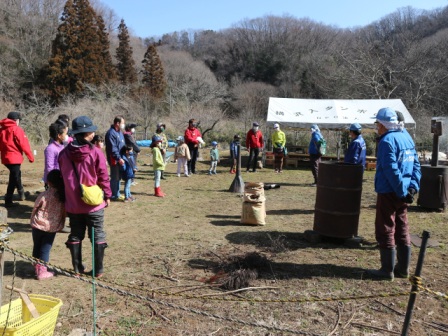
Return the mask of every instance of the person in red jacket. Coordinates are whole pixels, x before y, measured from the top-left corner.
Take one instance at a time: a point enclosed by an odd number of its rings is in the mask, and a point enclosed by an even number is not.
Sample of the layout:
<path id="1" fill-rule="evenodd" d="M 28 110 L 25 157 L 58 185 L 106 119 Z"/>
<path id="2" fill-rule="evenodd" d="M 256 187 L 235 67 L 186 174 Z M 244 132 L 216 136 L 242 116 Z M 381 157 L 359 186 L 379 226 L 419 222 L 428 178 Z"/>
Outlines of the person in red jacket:
<path id="1" fill-rule="evenodd" d="M 22 183 L 21 176 L 21 165 L 23 161 L 23 152 L 27 157 L 30 163 L 34 162 L 34 157 L 31 151 L 29 142 L 23 129 L 19 125 L 21 118 L 20 112 L 10 112 L 6 118 L 0 121 L 0 142 L 1 162 L 7 167 L 10 172 L 8 185 L 5 197 L 5 207 L 11 207 L 19 204 L 13 202 L 13 195 L 16 187 L 21 201 L 25 200 L 25 194 Z"/>
<path id="2" fill-rule="evenodd" d="M 254 122 L 252 129 L 247 132 L 246 139 L 246 147 L 250 154 L 248 159 L 246 172 L 250 172 L 251 161 L 252 163 L 253 172 L 256 172 L 258 158 L 260 151 L 264 151 L 263 150 L 264 145 L 262 132 L 259 130 L 259 126 L 258 122 Z"/>
<path id="3" fill-rule="evenodd" d="M 198 123 L 195 119 L 190 119 L 188 128 L 185 130 L 184 139 L 190 151 L 191 158 L 188 162 L 188 169 L 189 171 L 188 173 L 189 175 L 197 173 L 195 168 L 196 166 L 197 157 L 198 159 L 199 144 L 203 142 L 201 132 L 197 127 Z"/>

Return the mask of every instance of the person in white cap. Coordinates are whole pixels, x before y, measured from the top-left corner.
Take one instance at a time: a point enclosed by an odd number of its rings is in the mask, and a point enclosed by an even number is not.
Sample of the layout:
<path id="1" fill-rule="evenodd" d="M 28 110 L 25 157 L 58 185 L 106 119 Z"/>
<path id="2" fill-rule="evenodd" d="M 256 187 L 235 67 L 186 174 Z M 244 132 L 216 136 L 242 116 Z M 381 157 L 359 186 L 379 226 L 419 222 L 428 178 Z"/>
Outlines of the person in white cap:
<path id="1" fill-rule="evenodd" d="M 350 125 L 349 129 L 351 141 L 347 150 L 344 158 L 344 162 L 347 163 L 361 165 L 365 168 L 366 160 L 366 144 L 362 136 L 361 132 L 362 128 L 359 123 L 354 123 Z"/>
<path id="2" fill-rule="evenodd" d="M 280 127 L 278 123 L 275 123 L 273 127 L 274 128 L 274 132 L 272 134 L 272 139 L 271 137 L 273 147 L 274 155 L 274 169 L 276 173 L 282 173 L 283 161 L 285 155 L 286 137 L 284 132 L 280 130 Z"/>
<path id="3" fill-rule="evenodd" d="M 321 145 L 321 140 L 323 140 L 323 137 L 317 124 L 313 124 L 310 128 L 311 136 L 308 151 L 310 158 L 311 169 L 314 181 L 310 186 L 317 186 L 318 172 L 319 164 L 321 161 L 322 154 L 321 154 L 319 149 Z"/>
<path id="4" fill-rule="evenodd" d="M 408 204 L 413 203 L 414 197 L 419 190 L 421 174 L 420 165 L 414 143 L 401 131 L 396 112 L 390 108 L 381 108 L 376 115 L 376 126 L 379 137 L 375 182 L 375 190 L 377 194 L 375 228 L 375 234 L 380 250 L 381 267 L 377 270 L 368 270 L 367 275 L 376 279 L 392 280 L 396 277 L 405 278 L 409 277 L 409 268 L 411 253 L 411 245 L 407 212 Z M 395 257 L 398 261 L 395 266 Z"/>

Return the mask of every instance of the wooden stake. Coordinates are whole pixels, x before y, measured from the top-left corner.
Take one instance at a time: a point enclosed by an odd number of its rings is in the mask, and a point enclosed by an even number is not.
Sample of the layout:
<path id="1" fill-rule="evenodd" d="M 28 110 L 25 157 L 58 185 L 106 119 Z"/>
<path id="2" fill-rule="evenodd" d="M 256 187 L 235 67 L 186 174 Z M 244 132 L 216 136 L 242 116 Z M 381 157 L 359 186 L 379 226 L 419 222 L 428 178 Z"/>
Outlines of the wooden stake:
<path id="1" fill-rule="evenodd" d="M 37 318 L 40 316 L 35 306 L 30 299 L 27 292 L 21 289 L 16 288 L 9 285 L 6 286 L 7 289 L 12 290 L 18 293 L 23 301 L 30 312 L 33 318 Z"/>

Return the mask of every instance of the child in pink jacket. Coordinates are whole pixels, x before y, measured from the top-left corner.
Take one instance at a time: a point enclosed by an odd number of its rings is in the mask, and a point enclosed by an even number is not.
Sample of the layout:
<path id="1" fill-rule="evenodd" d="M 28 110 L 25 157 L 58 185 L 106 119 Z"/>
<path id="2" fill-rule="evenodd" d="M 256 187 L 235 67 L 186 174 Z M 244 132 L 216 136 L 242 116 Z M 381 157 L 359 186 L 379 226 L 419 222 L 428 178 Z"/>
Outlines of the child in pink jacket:
<path id="1" fill-rule="evenodd" d="M 65 194 L 64 181 L 60 170 L 54 169 L 47 174 L 47 180 L 48 188 L 45 192 L 40 193 L 35 202 L 32 212 L 30 222 L 32 228 L 33 248 L 32 256 L 37 259 L 41 260 L 48 264 L 51 249 L 55 238 L 56 232 L 60 231 L 64 226 L 66 215 L 64 204 L 65 200 Z M 46 279 L 53 276 L 53 272 L 48 272 L 46 267 L 43 264 L 35 263 L 35 272 L 38 280 Z"/>

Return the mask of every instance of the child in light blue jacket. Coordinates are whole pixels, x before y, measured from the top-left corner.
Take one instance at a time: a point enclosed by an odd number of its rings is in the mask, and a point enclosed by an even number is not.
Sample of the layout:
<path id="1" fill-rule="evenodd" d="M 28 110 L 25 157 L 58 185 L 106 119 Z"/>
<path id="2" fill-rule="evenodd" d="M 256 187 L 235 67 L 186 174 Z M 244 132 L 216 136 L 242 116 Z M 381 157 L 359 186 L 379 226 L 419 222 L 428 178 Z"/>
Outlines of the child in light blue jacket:
<path id="1" fill-rule="evenodd" d="M 218 147 L 217 149 L 218 144 L 216 141 L 212 141 L 211 146 L 212 144 L 212 150 L 211 148 L 210 153 L 211 161 L 208 175 L 217 174 L 216 170 L 217 166 L 217 164 L 219 161 L 219 152 Z"/>

